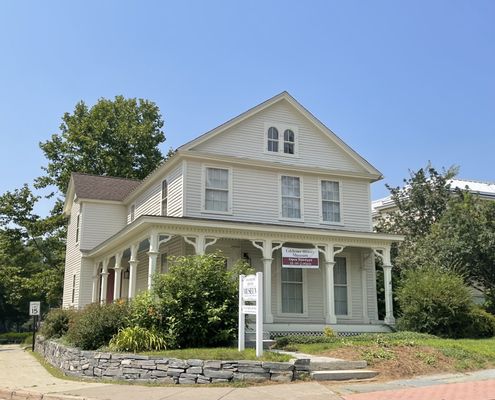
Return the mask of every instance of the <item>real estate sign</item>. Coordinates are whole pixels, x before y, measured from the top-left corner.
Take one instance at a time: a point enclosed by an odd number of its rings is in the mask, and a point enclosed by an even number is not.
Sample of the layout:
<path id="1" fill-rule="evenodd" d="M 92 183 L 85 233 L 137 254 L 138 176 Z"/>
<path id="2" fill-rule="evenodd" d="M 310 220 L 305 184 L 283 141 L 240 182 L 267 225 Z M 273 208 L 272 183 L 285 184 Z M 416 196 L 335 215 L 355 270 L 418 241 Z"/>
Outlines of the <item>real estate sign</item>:
<path id="1" fill-rule="evenodd" d="M 245 349 L 245 326 L 246 322 L 245 317 L 246 314 L 254 315 L 256 319 L 256 354 L 259 358 L 263 352 L 263 285 L 263 274 L 259 272 L 254 275 L 239 275 L 239 305 L 238 348 L 240 352 Z M 246 304 L 247 302 L 251 304 Z"/>
<path id="2" fill-rule="evenodd" d="M 296 268 L 319 269 L 319 258 L 318 249 L 314 248 L 302 248 L 286 247 L 282 247 L 282 268 Z"/>

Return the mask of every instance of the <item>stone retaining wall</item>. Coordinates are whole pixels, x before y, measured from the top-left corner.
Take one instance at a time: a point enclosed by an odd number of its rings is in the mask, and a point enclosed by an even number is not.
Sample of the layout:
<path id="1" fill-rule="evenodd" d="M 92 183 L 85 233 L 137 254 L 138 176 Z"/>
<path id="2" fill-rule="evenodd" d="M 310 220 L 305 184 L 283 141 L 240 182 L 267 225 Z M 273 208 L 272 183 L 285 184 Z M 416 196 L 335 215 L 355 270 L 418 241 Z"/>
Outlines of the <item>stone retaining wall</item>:
<path id="1" fill-rule="evenodd" d="M 269 380 L 283 382 L 289 382 L 309 373 L 309 360 L 301 359 L 290 362 L 267 362 L 244 360 L 230 360 L 226 361 L 191 359 L 186 360 L 131 354 L 121 354 L 93 351 L 85 351 L 75 348 L 68 347 L 58 343 L 38 337 L 36 344 L 36 351 L 42 355 L 52 365 L 58 368 L 68 375 L 97 379 L 102 378 L 120 380 L 130 380 L 140 382 L 172 383 L 181 384 L 204 384 L 235 381 L 264 381 Z"/>

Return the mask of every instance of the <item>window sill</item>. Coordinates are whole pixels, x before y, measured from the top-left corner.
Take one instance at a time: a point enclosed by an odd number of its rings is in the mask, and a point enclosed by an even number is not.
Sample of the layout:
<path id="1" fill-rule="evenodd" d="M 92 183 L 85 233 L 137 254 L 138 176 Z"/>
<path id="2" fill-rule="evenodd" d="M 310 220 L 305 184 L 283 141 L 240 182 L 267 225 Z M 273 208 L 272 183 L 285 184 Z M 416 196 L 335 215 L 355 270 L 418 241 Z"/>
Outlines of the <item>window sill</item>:
<path id="1" fill-rule="evenodd" d="M 279 221 L 292 222 L 304 223 L 304 219 L 302 218 L 299 219 L 295 218 L 279 217 Z"/>
<path id="2" fill-rule="evenodd" d="M 308 314 L 307 312 L 301 313 L 289 313 L 277 312 L 279 313 L 275 316 L 274 314 L 274 317 L 289 318 L 308 318 Z"/>
<path id="3" fill-rule="evenodd" d="M 341 227 L 346 225 L 342 222 L 333 222 L 321 221 L 320 219 L 320 225 L 333 226 L 337 226 Z"/>
<path id="4" fill-rule="evenodd" d="M 292 154 L 280 152 L 273 152 L 266 150 L 265 149 L 264 154 L 273 156 L 284 157 L 299 159 L 302 158 L 297 154 Z"/>
<path id="5" fill-rule="evenodd" d="M 229 211 L 224 212 L 222 211 L 204 210 L 203 211 L 202 209 L 201 214 L 218 215 L 223 215 L 232 216 L 234 215 L 233 212 Z"/>

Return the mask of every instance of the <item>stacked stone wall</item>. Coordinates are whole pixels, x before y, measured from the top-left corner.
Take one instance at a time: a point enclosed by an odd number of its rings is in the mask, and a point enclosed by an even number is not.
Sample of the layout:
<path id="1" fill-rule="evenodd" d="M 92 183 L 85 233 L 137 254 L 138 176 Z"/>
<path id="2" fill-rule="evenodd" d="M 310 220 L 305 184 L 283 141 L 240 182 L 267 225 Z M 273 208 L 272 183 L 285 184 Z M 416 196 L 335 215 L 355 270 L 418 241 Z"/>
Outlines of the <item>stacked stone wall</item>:
<path id="1" fill-rule="evenodd" d="M 36 351 L 42 355 L 48 362 L 68 375 L 97 379 L 129 380 L 150 383 L 203 384 L 238 381 L 252 381 L 256 382 L 267 381 L 289 382 L 309 373 L 309 360 L 296 360 L 289 362 L 271 362 L 244 360 L 222 360 L 178 359 L 132 354 L 123 354 L 93 351 L 84 351 L 76 348 L 72 348 L 56 342 L 38 337 L 36 344 Z"/>

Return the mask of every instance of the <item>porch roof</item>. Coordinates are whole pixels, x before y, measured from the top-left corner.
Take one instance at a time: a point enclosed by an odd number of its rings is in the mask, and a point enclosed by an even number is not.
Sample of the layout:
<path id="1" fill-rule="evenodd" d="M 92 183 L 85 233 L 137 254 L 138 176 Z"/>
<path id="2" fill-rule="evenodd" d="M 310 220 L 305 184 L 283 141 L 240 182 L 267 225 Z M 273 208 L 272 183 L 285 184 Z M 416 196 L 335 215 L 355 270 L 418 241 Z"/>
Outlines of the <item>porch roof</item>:
<path id="1" fill-rule="evenodd" d="M 328 228 L 319 228 L 266 223 L 189 217 L 177 217 L 150 215 L 142 215 L 109 238 L 93 248 L 88 250 L 81 250 L 86 257 L 103 257 L 128 247 L 132 244 L 146 239 L 150 232 L 154 231 L 160 234 L 167 234 L 175 236 L 185 236 L 204 235 L 209 238 L 227 238 L 243 240 L 259 240 L 270 239 L 276 242 L 295 242 L 321 244 L 332 242 L 339 245 L 362 247 L 387 247 L 393 243 L 404 240 L 404 236 L 381 233 L 356 231 Z"/>

